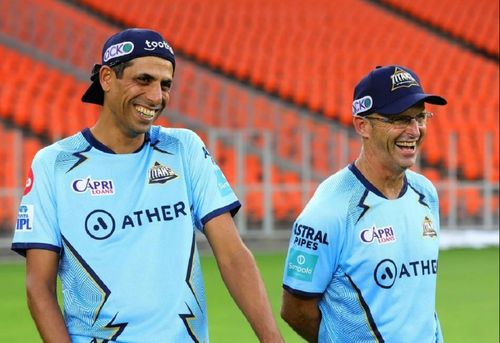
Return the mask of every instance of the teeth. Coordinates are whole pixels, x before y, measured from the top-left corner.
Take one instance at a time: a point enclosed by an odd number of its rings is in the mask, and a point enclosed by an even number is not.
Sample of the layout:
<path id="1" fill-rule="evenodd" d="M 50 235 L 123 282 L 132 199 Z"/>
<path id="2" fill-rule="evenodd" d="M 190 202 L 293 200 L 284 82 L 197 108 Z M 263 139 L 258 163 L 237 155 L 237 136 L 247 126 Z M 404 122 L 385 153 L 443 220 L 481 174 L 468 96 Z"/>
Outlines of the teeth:
<path id="1" fill-rule="evenodd" d="M 398 146 L 407 147 L 414 147 L 416 146 L 416 142 L 398 142 L 396 143 Z"/>
<path id="2" fill-rule="evenodd" d="M 142 106 L 136 106 L 135 109 L 143 115 L 150 118 L 154 117 L 154 116 L 156 112 L 157 111 L 149 109 Z"/>

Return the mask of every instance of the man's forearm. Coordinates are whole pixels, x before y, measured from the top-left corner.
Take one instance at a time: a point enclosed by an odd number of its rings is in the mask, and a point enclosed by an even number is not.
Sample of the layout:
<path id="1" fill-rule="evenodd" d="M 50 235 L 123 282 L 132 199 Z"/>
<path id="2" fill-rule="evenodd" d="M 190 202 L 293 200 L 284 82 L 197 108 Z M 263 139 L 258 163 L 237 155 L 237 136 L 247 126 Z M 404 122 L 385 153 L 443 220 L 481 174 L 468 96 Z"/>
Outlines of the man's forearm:
<path id="1" fill-rule="evenodd" d="M 47 290 L 35 289 L 37 290 L 28 290 L 28 306 L 35 322 L 38 330 L 42 338 L 45 343 L 69 343 L 71 342 L 63 317 L 61 310 L 57 302 L 56 295 Z"/>
<path id="2" fill-rule="evenodd" d="M 283 341 L 279 332 L 270 305 L 265 287 L 252 255 L 245 247 L 237 257 L 219 265 L 222 277 L 231 295 L 249 322 L 261 342 L 281 342 Z"/>

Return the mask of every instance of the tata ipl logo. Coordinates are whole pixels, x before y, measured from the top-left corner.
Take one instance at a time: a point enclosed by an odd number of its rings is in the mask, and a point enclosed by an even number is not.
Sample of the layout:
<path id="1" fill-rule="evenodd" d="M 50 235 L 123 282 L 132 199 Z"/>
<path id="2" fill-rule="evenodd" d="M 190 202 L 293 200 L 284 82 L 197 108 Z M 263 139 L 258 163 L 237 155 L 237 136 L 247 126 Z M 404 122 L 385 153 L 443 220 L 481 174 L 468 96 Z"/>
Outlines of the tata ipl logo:
<path id="1" fill-rule="evenodd" d="M 24 204 L 19 207 L 18 215 L 16 223 L 16 230 L 21 231 L 26 231 L 31 232 L 33 229 L 34 210 L 34 206 L 30 204 L 26 204 L 25 206 Z"/>
<path id="2" fill-rule="evenodd" d="M 120 57 L 132 53 L 134 49 L 134 44 L 129 41 L 125 41 L 127 42 L 122 42 L 111 46 L 106 50 L 103 57 L 103 61 L 106 62 L 111 59 L 114 58 Z"/>

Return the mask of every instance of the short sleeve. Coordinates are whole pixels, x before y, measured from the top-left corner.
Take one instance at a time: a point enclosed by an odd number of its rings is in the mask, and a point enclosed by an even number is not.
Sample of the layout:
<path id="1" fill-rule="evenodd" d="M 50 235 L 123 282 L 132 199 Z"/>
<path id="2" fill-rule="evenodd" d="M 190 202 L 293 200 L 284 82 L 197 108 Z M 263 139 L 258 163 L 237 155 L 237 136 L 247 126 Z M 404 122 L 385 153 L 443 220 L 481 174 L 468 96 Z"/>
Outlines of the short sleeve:
<path id="1" fill-rule="evenodd" d="M 19 206 L 17 219 L 11 249 L 24 256 L 27 249 L 43 249 L 60 252 L 61 244 L 60 231 L 58 227 L 57 221 L 54 188 L 54 174 L 48 168 L 46 157 L 43 150 L 37 154 L 32 162 L 31 168 L 26 182 L 26 186 Z"/>
<path id="2" fill-rule="evenodd" d="M 342 242 L 341 225 L 331 210 L 324 206 L 324 202 L 321 198 L 321 192 L 317 192 L 294 223 L 292 229 L 284 271 L 283 282 L 283 287 L 292 293 L 304 296 L 313 297 L 321 296 L 328 286 L 338 266 L 341 242 Z"/>
<path id="3" fill-rule="evenodd" d="M 211 219 L 229 211 L 234 216 L 241 206 L 239 201 L 232 189 L 223 173 L 199 137 L 194 132 L 186 130 L 188 139 L 185 146 L 186 150 L 186 157 L 193 211 L 195 224 L 198 229 L 202 230 L 205 224 Z"/>

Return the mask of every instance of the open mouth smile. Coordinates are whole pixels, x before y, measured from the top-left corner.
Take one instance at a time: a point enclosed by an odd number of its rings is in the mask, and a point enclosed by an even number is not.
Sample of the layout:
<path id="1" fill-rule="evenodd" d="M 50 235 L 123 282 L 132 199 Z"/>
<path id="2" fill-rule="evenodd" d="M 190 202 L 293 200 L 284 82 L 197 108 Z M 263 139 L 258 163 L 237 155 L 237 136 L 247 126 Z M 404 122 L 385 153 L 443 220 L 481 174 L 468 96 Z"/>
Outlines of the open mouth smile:
<path id="1" fill-rule="evenodd" d="M 136 112 L 137 111 L 140 115 L 140 116 L 147 120 L 149 120 L 153 119 L 158 112 L 159 110 L 150 109 L 140 105 L 135 105 Z"/>

